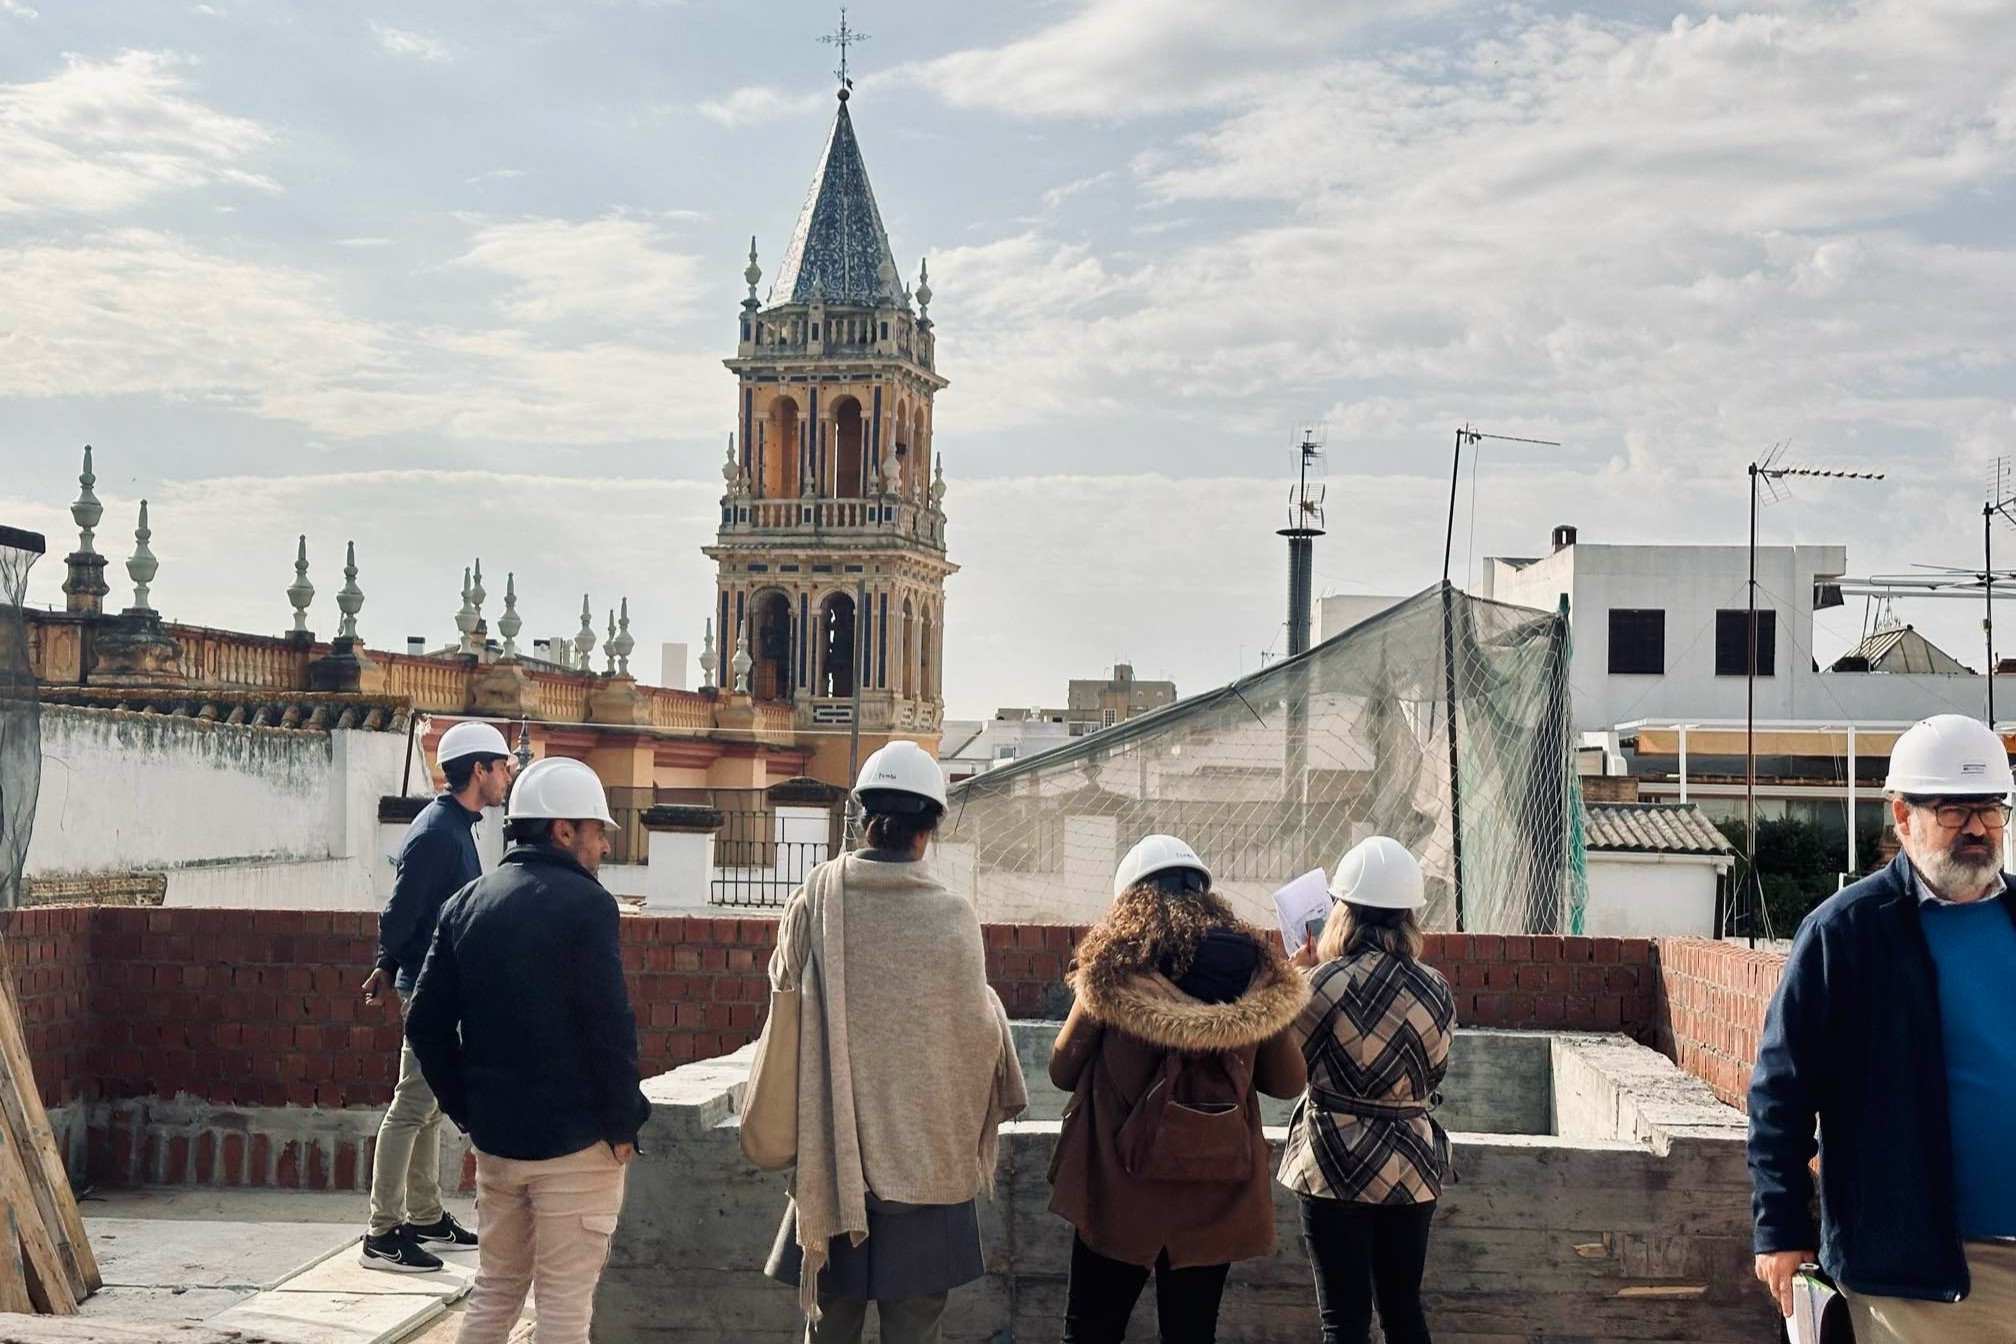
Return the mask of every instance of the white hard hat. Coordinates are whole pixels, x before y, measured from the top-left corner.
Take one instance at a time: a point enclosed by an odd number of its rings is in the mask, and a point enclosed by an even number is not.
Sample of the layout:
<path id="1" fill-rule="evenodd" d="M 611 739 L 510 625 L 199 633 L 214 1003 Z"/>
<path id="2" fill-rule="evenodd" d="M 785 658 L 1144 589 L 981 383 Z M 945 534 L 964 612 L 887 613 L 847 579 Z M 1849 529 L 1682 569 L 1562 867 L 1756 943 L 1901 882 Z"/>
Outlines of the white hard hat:
<path id="1" fill-rule="evenodd" d="M 946 790 L 943 771 L 935 759 L 914 741 L 896 739 L 870 755 L 862 767 L 855 789 L 856 797 L 866 805 L 870 794 L 889 793 L 906 795 L 933 804 L 942 811 L 946 804 Z"/>
<path id="2" fill-rule="evenodd" d="M 1211 882 L 1212 876 L 1209 869 L 1191 847 L 1179 838 L 1155 833 L 1136 844 L 1121 861 L 1115 874 L 1113 891 L 1116 898 L 1138 883 L 1155 874 L 1174 869 L 1190 869 L 1202 874 L 1207 885 Z"/>
<path id="3" fill-rule="evenodd" d="M 532 763 L 516 778 L 507 807 L 507 819 L 599 820 L 607 825 L 613 825 L 602 784 L 592 769 L 584 762 L 564 757 L 546 757 Z"/>
<path id="4" fill-rule="evenodd" d="M 1891 751 L 1885 789 L 1893 793 L 1925 797 L 1961 795 L 1998 796 L 2010 793 L 2014 786 L 2008 755 L 2002 738 L 1981 721 L 1962 714 L 1941 714 L 1920 721 L 1899 737 Z"/>
<path id="5" fill-rule="evenodd" d="M 1382 909 L 1412 910 L 1426 905 L 1423 875 L 1414 856 L 1400 842 L 1385 836 L 1372 836 L 1353 847 L 1340 861 L 1329 886 L 1333 896 L 1341 902 Z"/>
<path id="6" fill-rule="evenodd" d="M 442 735 L 437 744 L 436 755 L 437 763 L 444 765 L 451 761 L 474 755 L 508 756 L 511 750 L 500 731 L 490 723 L 465 720 L 450 726 Z"/>

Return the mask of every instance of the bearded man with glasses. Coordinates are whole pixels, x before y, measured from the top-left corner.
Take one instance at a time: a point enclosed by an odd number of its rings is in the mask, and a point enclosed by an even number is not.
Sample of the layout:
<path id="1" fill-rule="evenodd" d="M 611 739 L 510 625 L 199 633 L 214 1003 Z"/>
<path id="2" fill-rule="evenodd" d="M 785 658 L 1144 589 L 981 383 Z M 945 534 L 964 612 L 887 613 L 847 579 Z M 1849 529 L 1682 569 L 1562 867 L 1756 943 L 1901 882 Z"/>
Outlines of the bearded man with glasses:
<path id="1" fill-rule="evenodd" d="M 1818 1261 L 1847 1294 L 1857 1344 L 2007 1344 L 2016 1334 L 2016 1108 L 2016 900 L 2002 862 L 2013 777 L 2003 739 L 1978 720 L 1942 714 L 1915 725 L 1893 747 L 1886 786 L 1901 852 L 1886 868 L 1844 889 L 1811 913 L 1799 928 L 1767 1016 L 1748 1099 L 1757 1276 L 1790 1314 L 1793 1276 L 1804 1262 Z M 1820 1233 L 1813 1234 L 1811 1163 L 1819 1155 Z"/>

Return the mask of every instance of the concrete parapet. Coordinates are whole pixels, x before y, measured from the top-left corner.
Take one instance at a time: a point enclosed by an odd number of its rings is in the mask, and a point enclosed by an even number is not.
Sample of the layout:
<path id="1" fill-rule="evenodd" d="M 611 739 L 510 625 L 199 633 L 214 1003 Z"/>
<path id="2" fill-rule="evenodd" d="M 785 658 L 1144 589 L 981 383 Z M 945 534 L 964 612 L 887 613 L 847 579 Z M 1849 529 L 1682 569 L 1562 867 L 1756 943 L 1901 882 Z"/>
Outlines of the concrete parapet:
<path id="1" fill-rule="evenodd" d="M 1741 1120 L 1668 1062 L 1621 1037 L 1515 1032 L 1463 1032 L 1445 1089 L 1444 1115 L 1471 1125 L 1522 1125 L 1565 1133 L 1455 1131 L 1456 1181 L 1445 1188 L 1429 1258 L 1427 1301 L 1438 1340 L 1448 1344 L 1662 1340 L 1730 1344 L 1770 1337 L 1771 1308 L 1749 1279 L 1749 1209 Z M 598 1299 L 597 1338 L 610 1344 L 795 1341 L 803 1336 L 794 1294 L 760 1275 L 785 1205 L 785 1178 L 753 1171 L 739 1155 L 736 1111 L 752 1051 L 747 1049 L 649 1080 L 654 1111 Z M 1004 1128 L 995 1196 L 980 1208 L 987 1278 L 952 1294 L 946 1340 L 973 1343 L 1054 1338 L 1061 1323 L 1071 1235 L 1048 1209 L 1047 1175 L 1062 1097 L 1046 1086 L 1041 1065 L 1055 1023 L 1017 1023 L 1018 1042 L 1035 1095 L 1030 1117 Z M 1229 1344 L 1305 1344 L 1318 1330 L 1295 1197 L 1277 1189 L 1278 1250 L 1234 1269 L 1218 1336 Z M 1129 1340 L 1154 1338 L 1152 1295 L 1145 1295 Z M 1268 1128 L 1277 1153 L 1286 1132 Z"/>

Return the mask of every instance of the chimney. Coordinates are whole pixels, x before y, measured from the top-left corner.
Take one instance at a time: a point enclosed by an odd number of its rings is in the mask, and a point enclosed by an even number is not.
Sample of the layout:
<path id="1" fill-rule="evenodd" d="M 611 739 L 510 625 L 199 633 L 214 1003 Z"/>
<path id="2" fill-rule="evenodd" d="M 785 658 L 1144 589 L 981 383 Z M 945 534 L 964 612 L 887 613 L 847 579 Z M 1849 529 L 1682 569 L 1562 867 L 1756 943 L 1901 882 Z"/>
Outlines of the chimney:
<path id="1" fill-rule="evenodd" d="M 424 656 L 426 649 L 426 640 L 424 636 L 408 636 L 407 641 L 407 652 L 409 656 Z"/>
<path id="2" fill-rule="evenodd" d="M 1563 524 L 1555 527 L 1552 534 L 1552 550 L 1556 552 L 1574 546 L 1578 535 L 1576 526 Z"/>

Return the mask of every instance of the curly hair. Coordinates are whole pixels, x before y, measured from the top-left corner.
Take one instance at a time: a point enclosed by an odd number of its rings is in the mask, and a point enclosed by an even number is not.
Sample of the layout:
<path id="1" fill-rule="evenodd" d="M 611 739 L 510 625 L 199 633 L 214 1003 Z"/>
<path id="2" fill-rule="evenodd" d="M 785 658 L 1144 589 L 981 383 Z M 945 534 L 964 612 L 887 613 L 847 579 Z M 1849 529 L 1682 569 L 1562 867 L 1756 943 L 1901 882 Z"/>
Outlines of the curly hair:
<path id="1" fill-rule="evenodd" d="M 1138 882 L 1123 892 L 1077 947 L 1076 963 L 1095 991 L 1111 991 L 1131 975 L 1160 968 L 1175 979 L 1188 969 L 1198 944 L 1207 932 L 1221 928 L 1246 928 L 1228 903 L 1214 891 L 1172 891 L 1150 879 Z"/>

